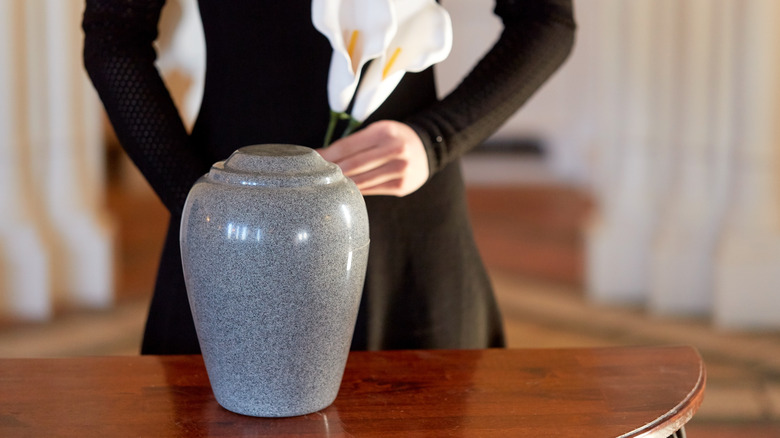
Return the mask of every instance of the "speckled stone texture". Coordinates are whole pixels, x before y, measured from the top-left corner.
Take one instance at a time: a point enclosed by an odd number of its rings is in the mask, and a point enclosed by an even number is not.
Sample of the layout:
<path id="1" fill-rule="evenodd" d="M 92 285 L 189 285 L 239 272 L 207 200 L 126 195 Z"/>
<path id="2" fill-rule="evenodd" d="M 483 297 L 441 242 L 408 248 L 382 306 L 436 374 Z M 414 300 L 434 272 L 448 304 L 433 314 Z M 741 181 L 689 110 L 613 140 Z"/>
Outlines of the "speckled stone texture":
<path id="1" fill-rule="evenodd" d="M 368 219 L 364 201 L 353 182 L 343 176 L 338 166 L 327 162 L 311 149 L 293 145 L 256 145 L 239 149 L 223 162 L 219 162 L 193 186 L 186 203 L 181 228 L 182 261 L 190 303 L 206 367 L 217 402 L 228 410 L 246 415 L 272 417 L 303 415 L 323 409 L 332 403 L 337 394 L 348 354 L 363 285 L 369 244 Z"/>

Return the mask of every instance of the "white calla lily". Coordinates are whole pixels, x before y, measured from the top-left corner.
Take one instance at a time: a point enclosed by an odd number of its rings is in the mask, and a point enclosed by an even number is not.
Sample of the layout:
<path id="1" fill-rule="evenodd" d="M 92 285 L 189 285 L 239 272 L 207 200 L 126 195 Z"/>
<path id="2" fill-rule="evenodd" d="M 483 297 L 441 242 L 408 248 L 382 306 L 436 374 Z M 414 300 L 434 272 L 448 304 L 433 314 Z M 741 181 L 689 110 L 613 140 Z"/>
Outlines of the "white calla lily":
<path id="1" fill-rule="evenodd" d="M 362 122 L 376 110 L 393 91 L 406 72 L 419 72 L 443 60 L 449 55 L 452 45 L 452 24 L 448 12 L 434 0 L 393 0 L 392 3 L 398 23 L 398 29 L 380 58 L 373 61 L 368 67 L 355 97 L 355 103 L 351 114 L 355 125 Z"/>
<path id="2" fill-rule="evenodd" d="M 312 0 L 312 20 L 315 28 L 328 38 L 333 48 L 328 80 L 328 97 L 331 110 L 336 113 L 344 113 L 353 97 L 360 78 L 361 71 L 366 62 L 377 57 L 384 53 L 387 45 L 396 31 L 396 21 L 390 0 Z"/>

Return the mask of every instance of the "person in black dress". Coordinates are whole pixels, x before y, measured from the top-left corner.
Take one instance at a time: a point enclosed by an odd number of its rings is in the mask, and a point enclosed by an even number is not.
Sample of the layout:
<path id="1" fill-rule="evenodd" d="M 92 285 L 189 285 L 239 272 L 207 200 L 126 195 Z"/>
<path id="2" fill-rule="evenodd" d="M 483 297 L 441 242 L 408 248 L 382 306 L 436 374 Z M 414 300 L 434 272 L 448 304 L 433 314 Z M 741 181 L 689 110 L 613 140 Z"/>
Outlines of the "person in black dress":
<path id="1" fill-rule="evenodd" d="M 573 45 L 575 27 L 571 0 L 496 0 L 495 11 L 505 26 L 495 45 L 449 95 L 437 100 L 432 69 L 407 75 L 383 105 L 363 124 L 364 128 L 320 153 L 341 166 L 363 192 L 369 213 L 371 245 L 363 295 L 352 344 L 353 349 L 487 348 L 505 345 L 500 315 L 469 224 L 459 158 L 490 135 L 528 99 L 566 59 Z M 311 23 L 310 0 L 198 0 L 206 39 L 207 65 L 202 105 L 191 133 L 187 132 L 154 63 L 158 21 L 164 0 L 87 0 L 83 20 L 85 65 L 122 145 L 171 214 L 141 351 L 145 354 L 190 354 L 200 352 L 182 275 L 178 238 L 182 210 L 189 188 L 217 161 L 224 159 L 237 148 L 250 144 L 279 143 L 319 147 L 328 124 L 327 76 L 332 51 L 329 42 Z"/>

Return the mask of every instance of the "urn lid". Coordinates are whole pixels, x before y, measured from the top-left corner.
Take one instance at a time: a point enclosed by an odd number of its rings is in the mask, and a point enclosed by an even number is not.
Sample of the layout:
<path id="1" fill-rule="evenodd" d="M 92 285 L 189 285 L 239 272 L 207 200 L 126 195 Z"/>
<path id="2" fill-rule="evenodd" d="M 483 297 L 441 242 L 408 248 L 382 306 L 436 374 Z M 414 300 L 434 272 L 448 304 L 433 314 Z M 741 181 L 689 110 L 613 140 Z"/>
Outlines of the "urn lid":
<path id="1" fill-rule="evenodd" d="M 209 178 L 222 183 L 249 186 L 280 187 L 291 187 L 310 186 L 330 184 L 344 178 L 338 166 L 325 160 L 311 148 L 300 146 L 281 144 L 266 144 L 260 145 L 245 146 L 232 153 L 226 160 L 215 163 L 209 173 Z"/>

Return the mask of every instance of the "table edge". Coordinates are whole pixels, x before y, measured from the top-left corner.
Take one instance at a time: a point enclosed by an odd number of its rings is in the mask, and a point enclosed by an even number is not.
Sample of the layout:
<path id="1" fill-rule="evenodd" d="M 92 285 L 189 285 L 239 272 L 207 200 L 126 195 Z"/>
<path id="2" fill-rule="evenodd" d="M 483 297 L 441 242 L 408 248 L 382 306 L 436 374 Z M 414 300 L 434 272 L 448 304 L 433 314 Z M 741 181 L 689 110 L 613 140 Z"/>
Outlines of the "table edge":
<path id="1" fill-rule="evenodd" d="M 700 354 L 696 348 L 691 346 L 687 346 L 688 349 L 695 353 L 699 360 L 699 376 L 696 384 L 682 401 L 668 412 L 642 427 L 623 435 L 617 438 L 667 438 L 687 424 L 698 410 L 703 401 L 706 384 L 706 368 Z"/>

